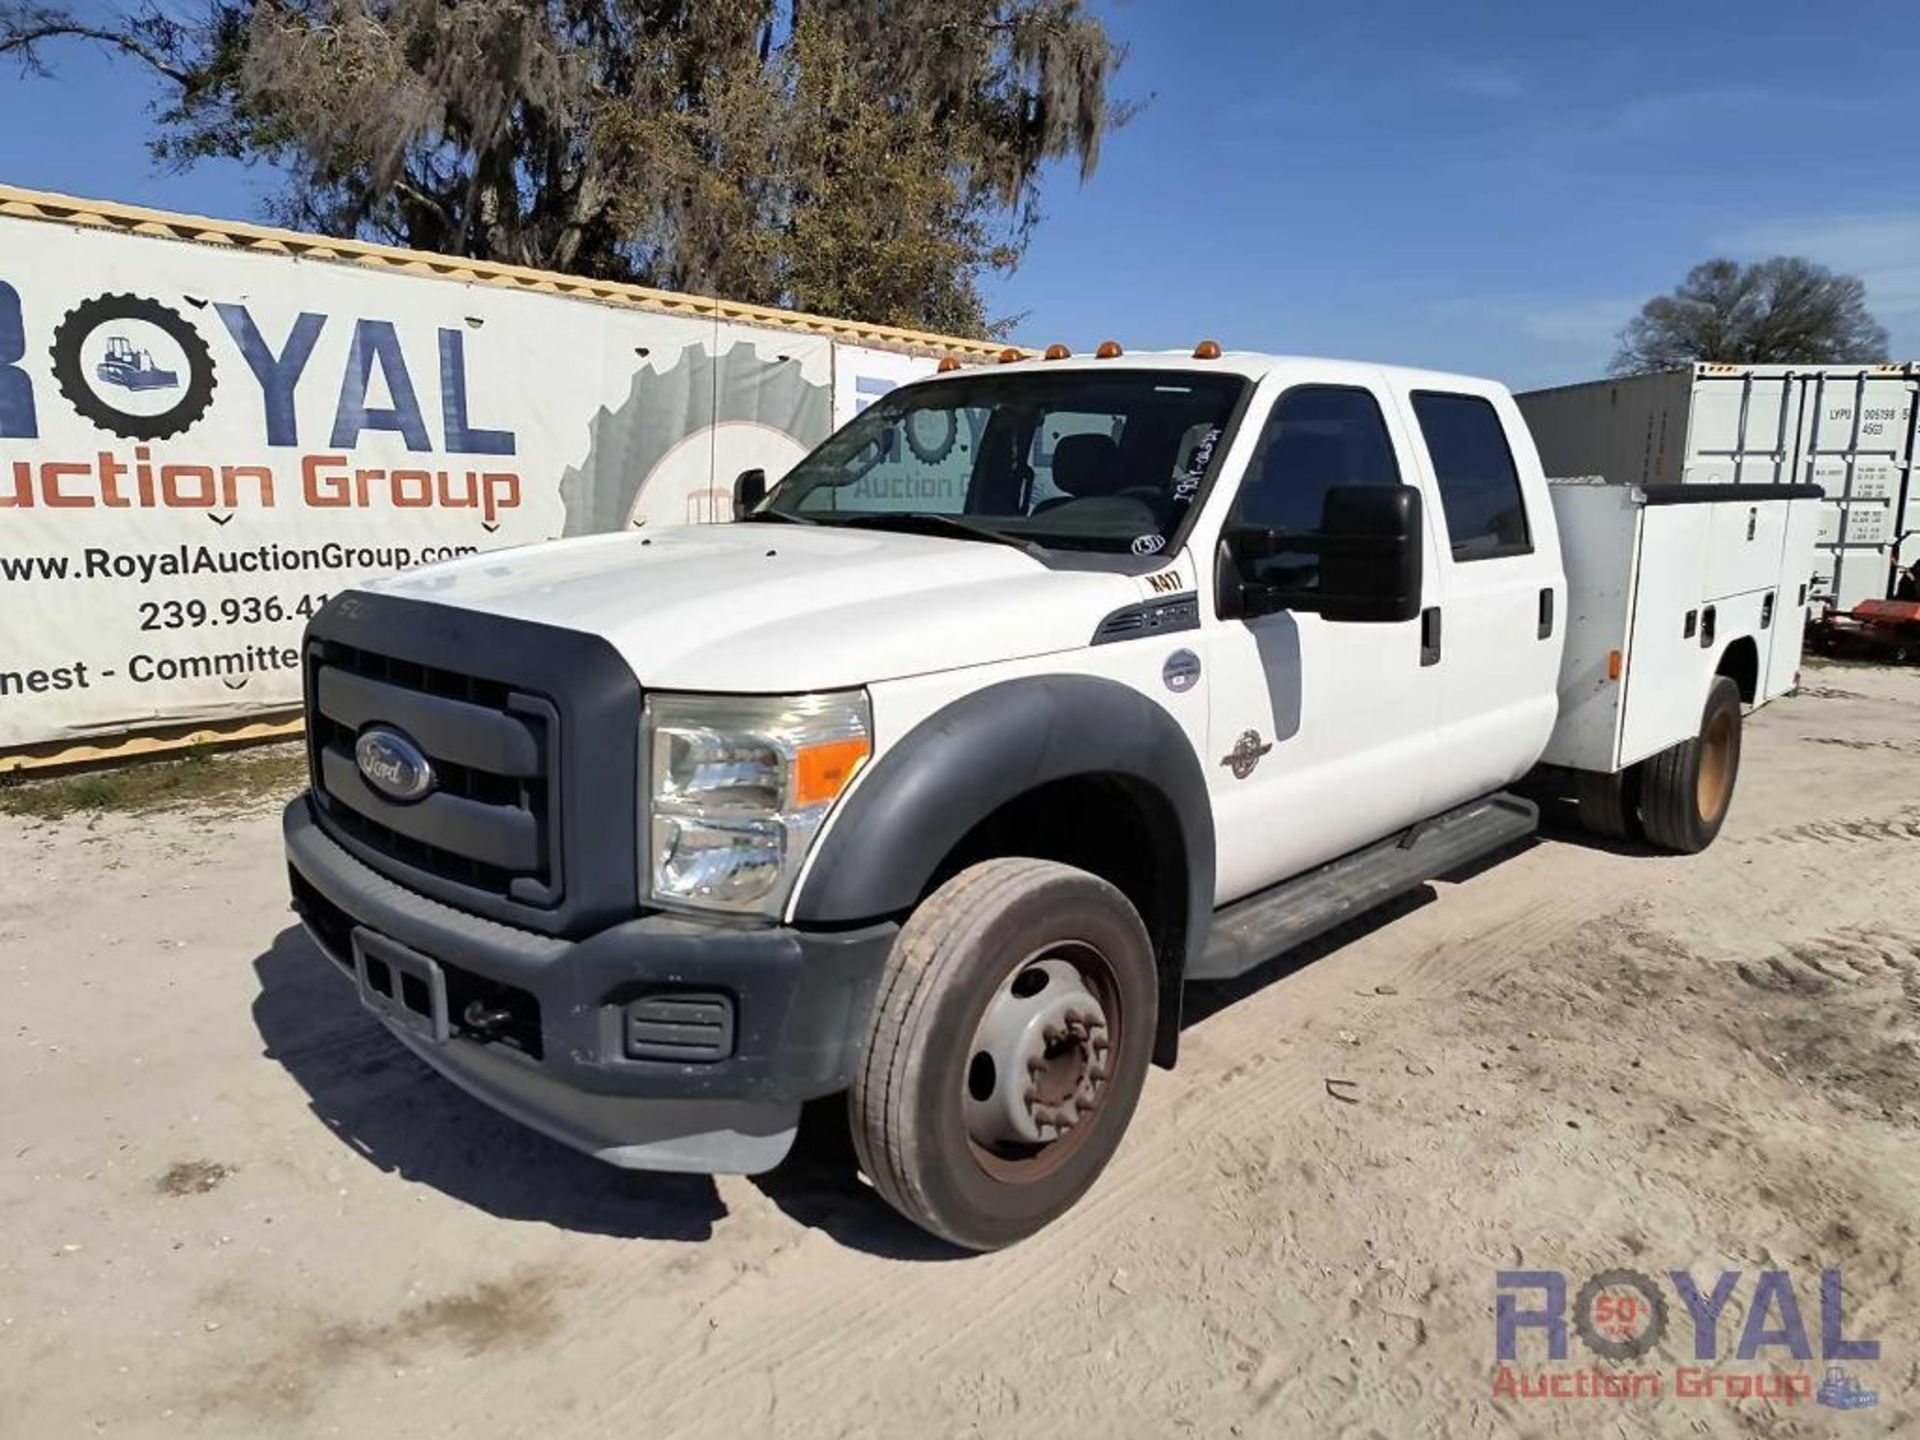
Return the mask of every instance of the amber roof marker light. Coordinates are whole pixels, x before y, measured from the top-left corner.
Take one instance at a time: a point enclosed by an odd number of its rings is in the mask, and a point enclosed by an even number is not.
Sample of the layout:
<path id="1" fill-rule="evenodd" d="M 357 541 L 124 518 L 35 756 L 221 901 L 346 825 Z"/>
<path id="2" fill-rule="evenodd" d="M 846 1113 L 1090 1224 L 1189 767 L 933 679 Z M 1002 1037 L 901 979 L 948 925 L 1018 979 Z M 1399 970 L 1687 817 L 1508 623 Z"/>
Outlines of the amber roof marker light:
<path id="1" fill-rule="evenodd" d="M 1005 364 L 1017 362 L 1027 357 L 1022 351 L 1015 347 L 1007 347 L 1000 352 L 998 357 L 999 363 Z"/>
<path id="2" fill-rule="evenodd" d="M 1056 342 L 1048 346 L 1044 354 L 1044 358 L 1050 361 L 1071 358 L 1072 350 L 1065 344 Z"/>
<path id="3" fill-rule="evenodd" d="M 1221 347 L 1216 340 L 1207 339 L 1199 342 L 1192 352 L 1193 358 L 1201 360 L 1212 360 L 1220 358 L 1222 353 Z"/>
<path id="4" fill-rule="evenodd" d="M 1107 340 L 1100 343 L 1095 352 L 1096 359 L 1108 359 L 1120 357 L 1124 352 L 1119 342 L 1112 340 Z"/>
<path id="5" fill-rule="evenodd" d="M 962 362 L 958 357 L 949 355 L 940 360 L 937 367 L 937 373 L 950 373 L 962 368 Z"/>

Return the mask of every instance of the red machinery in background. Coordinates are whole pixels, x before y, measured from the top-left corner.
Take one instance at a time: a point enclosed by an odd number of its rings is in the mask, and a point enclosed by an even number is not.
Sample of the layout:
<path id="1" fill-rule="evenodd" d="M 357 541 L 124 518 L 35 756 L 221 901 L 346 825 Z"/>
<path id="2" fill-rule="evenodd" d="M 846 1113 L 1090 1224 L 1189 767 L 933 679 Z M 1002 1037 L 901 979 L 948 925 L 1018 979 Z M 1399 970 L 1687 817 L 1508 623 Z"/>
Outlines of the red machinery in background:
<path id="1" fill-rule="evenodd" d="M 1856 654 L 1899 664 L 1920 660 L 1920 600 L 1907 599 L 1891 600 L 1865 600 L 1844 614 L 1830 614 L 1810 627 L 1809 637 L 1816 649 L 1827 654 Z"/>

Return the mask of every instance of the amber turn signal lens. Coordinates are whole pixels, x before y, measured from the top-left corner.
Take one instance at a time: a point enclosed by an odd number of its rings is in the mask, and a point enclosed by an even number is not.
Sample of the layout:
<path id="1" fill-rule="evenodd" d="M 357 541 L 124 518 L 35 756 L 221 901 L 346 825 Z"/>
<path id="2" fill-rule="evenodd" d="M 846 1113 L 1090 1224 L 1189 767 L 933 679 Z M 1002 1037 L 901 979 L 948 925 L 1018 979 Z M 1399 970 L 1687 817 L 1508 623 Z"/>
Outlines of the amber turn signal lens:
<path id="1" fill-rule="evenodd" d="M 1193 358 L 1204 360 L 1220 359 L 1222 352 L 1219 342 L 1208 339 L 1198 343 L 1193 352 Z"/>
<path id="2" fill-rule="evenodd" d="M 962 362 L 956 356 L 945 356 L 938 362 L 937 373 L 949 373 L 962 368 Z"/>
<path id="3" fill-rule="evenodd" d="M 865 736 L 808 745 L 796 752 L 792 804 L 796 809 L 831 801 L 844 789 L 870 752 L 870 743 Z"/>
<path id="4" fill-rule="evenodd" d="M 1122 346 L 1116 341 L 1107 340 L 1100 343 L 1095 352 L 1096 358 L 1103 359 L 1117 358 L 1123 354 Z"/>
<path id="5" fill-rule="evenodd" d="M 1623 655 L 1619 649 L 1614 649 L 1609 652 L 1607 670 L 1609 681 L 1619 681 L 1623 672 Z"/>

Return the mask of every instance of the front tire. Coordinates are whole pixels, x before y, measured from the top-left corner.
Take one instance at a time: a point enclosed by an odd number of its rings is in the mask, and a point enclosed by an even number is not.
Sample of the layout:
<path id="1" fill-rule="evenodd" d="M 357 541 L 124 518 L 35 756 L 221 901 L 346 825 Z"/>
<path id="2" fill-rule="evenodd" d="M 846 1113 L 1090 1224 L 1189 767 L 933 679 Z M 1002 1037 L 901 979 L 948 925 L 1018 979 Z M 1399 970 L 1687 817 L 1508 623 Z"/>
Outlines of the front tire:
<path id="1" fill-rule="evenodd" d="M 910 916 L 885 964 L 865 1057 L 849 1096 L 851 1128 L 860 1164 L 883 1198 L 913 1222 L 965 1249 L 992 1250 L 1026 1238 L 1065 1212 L 1092 1185 L 1118 1147 L 1144 1084 L 1155 1031 L 1158 985 L 1152 945 L 1137 913 L 1117 889 L 1091 874 L 1050 861 L 1003 857 L 972 866 L 940 887 Z"/>
<path id="2" fill-rule="evenodd" d="M 1657 754 L 1645 762 L 1640 814 L 1648 839 L 1662 848 L 1685 854 L 1699 853 L 1712 843 L 1724 823 L 1736 783 L 1741 751 L 1742 706 L 1738 687 L 1730 677 L 1717 676 L 1710 687 L 1698 735 Z"/>

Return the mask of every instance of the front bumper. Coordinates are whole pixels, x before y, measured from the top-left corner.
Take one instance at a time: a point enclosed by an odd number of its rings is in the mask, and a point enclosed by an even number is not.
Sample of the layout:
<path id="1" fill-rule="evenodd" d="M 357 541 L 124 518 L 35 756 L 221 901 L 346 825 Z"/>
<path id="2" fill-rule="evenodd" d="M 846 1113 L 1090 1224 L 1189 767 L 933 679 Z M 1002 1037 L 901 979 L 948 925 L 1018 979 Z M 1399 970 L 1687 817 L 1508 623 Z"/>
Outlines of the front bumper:
<path id="1" fill-rule="evenodd" d="M 352 856 L 322 831 L 304 794 L 286 808 L 283 827 L 295 908 L 326 957 L 353 978 L 355 930 L 390 940 L 435 962 L 444 973 L 450 1023 L 444 1041 L 383 1016 L 392 1032 L 436 1069 L 485 1102 L 565 1143 L 627 1168 L 754 1173 L 778 1163 L 790 1146 L 801 1103 L 848 1087 L 858 1062 L 878 976 L 898 928 L 890 922 L 833 933 L 655 915 L 627 921 L 578 941 L 538 935 L 460 911 L 397 885 Z M 637 1000 L 691 993 L 725 997 L 733 1015 L 730 1053 L 701 1062 L 635 1057 L 628 1039 L 628 1006 Z M 469 1012 L 492 1017 L 486 1027 L 467 1024 Z"/>

